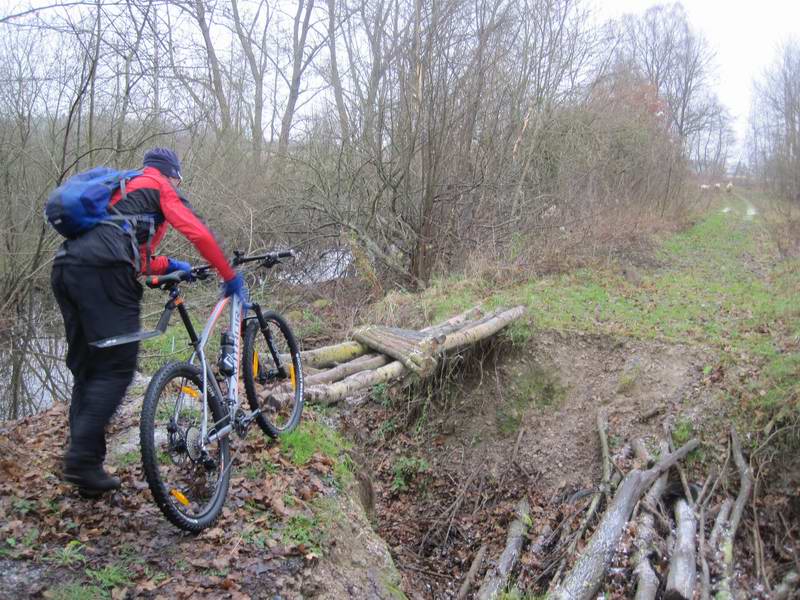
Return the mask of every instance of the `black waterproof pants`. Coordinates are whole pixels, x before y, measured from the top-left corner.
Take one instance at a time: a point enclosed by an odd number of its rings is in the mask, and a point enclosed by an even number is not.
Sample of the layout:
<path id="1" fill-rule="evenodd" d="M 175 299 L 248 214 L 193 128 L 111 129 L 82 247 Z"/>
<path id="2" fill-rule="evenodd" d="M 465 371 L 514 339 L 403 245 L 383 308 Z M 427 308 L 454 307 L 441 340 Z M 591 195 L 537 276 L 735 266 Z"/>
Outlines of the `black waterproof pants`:
<path id="1" fill-rule="evenodd" d="M 69 415 L 70 445 L 64 460 L 68 468 L 78 469 L 101 466 L 106 454 L 105 428 L 121 402 L 135 372 L 138 349 L 138 342 L 102 349 L 96 348 L 88 344 L 108 337 L 138 331 L 140 327 L 140 306 L 142 287 L 135 279 L 133 267 L 129 265 L 94 267 L 65 264 L 55 264 L 51 276 L 51 285 L 63 316 L 68 347 L 66 363 L 74 378 Z"/>

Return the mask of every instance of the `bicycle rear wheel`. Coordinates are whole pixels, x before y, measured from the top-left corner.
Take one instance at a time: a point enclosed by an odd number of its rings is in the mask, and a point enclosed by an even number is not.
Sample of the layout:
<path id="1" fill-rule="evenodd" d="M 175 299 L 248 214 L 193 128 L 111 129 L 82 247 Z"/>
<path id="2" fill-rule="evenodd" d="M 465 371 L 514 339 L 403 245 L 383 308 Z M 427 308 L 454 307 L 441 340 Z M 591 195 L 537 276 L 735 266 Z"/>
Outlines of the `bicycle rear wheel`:
<path id="1" fill-rule="evenodd" d="M 201 443 L 201 425 L 203 417 L 203 379 L 201 370 L 190 363 L 168 363 L 158 371 L 151 381 L 145 394 L 140 427 L 140 440 L 145 475 L 155 501 L 168 520 L 179 528 L 196 533 L 212 524 L 221 512 L 229 486 L 230 472 L 229 438 L 225 437 L 203 447 Z M 207 427 L 209 431 L 224 418 L 225 414 L 215 395 L 210 390 L 207 398 L 209 410 Z"/>
<path id="2" fill-rule="evenodd" d="M 303 388 L 303 378 L 299 346 L 286 320 L 279 314 L 273 311 L 265 311 L 263 315 L 266 327 L 262 332 L 257 318 L 250 320 L 245 330 L 243 349 L 243 377 L 246 395 L 252 410 L 262 410 L 255 420 L 263 432 L 271 437 L 275 437 L 293 430 L 299 423 L 304 405 Z"/>

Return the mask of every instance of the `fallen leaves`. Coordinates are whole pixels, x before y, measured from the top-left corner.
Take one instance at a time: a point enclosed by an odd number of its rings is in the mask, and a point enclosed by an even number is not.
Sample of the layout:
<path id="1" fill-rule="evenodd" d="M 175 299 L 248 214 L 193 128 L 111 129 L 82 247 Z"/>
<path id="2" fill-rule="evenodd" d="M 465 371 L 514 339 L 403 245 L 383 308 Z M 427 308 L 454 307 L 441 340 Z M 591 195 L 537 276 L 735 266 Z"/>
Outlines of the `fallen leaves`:
<path id="1" fill-rule="evenodd" d="M 111 467 L 123 481 L 123 489 L 95 500 L 81 499 L 74 487 L 61 483 L 60 471 L 67 431 L 66 407 L 59 405 L 39 416 L 11 424 L 0 445 L 0 556 L 26 560 L 46 566 L 44 580 L 27 582 L 32 588 L 41 589 L 43 597 L 58 597 L 60 587 L 72 583 L 96 584 L 87 577 L 85 570 L 98 571 L 111 565 L 125 573 L 131 585 L 108 585 L 104 592 L 113 599 L 141 596 L 174 600 L 181 598 L 251 598 L 244 581 L 257 586 L 261 595 L 270 584 L 252 575 L 293 573 L 319 558 L 319 554 L 305 547 L 286 545 L 281 536 L 287 520 L 302 513 L 315 497 L 333 494 L 334 488 L 323 480 L 331 475 L 334 461 L 321 454 L 314 455 L 307 465 L 301 468 L 282 457 L 281 447 L 254 433 L 236 445 L 240 457 L 225 507 L 215 526 L 194 537 L 171 527 L 154 504 L 139 463 Z M 262 473 L 258 478 L 248 477 L 247 464 L 277 464 L 277 472 Z M 80 547 L 80 560 L 74 561 L 65 548 Z M 27 449 L 24 458 L 17 448 Z"/>

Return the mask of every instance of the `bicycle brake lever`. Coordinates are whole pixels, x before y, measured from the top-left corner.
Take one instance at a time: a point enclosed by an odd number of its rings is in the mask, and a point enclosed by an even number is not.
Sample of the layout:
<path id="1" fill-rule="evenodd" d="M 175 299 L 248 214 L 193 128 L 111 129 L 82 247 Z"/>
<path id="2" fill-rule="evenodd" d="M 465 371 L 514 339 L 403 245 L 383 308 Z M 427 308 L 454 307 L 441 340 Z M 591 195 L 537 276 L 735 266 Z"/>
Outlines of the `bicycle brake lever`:
<path id="1" fill-rule="evenodd" d="M 273 256 L 267 256 L 269 257 L 265 258 L 262 264 L 265 268 L 271 268 L 278 264 L 282 263 L 281 262 L 277 257 Z"/>

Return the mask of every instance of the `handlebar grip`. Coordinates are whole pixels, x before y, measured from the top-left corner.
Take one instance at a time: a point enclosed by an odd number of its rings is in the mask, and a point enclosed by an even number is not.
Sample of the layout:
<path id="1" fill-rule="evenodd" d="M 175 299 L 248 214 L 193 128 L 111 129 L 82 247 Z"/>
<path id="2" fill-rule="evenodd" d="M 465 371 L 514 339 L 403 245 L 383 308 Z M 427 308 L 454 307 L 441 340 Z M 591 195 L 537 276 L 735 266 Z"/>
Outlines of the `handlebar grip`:
<path id="1" fill-rule="evenodd" d="M 180 270 L 164 275 L 150 276 L 145 279 L 145 283 L 149 288 L 154 289 L 189 280 L 191 275 L 184 271 Z"/>
<path id="2" fill-rule="evenodd" d="M 277 257 L 280 258 L 290 258 L 295 256 L 295 252 L 292 250 L 287 250 L 289 251 L 285 251 L 277 253 Z"/>

